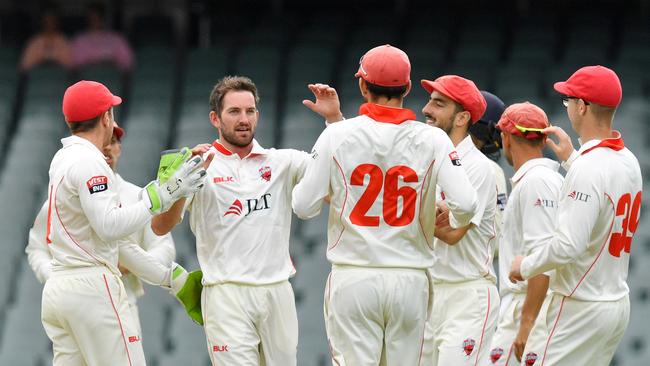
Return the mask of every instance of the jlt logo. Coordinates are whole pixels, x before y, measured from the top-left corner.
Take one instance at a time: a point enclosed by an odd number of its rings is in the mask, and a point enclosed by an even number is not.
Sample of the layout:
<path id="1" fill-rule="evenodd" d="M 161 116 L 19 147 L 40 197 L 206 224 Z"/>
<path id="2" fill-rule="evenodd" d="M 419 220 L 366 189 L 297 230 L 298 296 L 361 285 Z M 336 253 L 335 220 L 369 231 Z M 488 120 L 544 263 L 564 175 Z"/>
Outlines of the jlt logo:
<path id="1" fill-rule="evenodd" d="M 591 196 L 591 195 L 576 191 L 573 191 L 567 196 L 577 201 L 588 202 L 588 201 Z"/>
<path id="2" fill-rule="evenodd" d="M 270 208 L 270 200 L 271 194 L 267 193 L 258 198 L 245 199 L 247 212 L 244 216 L 247 216 L 256 211 L 266 210 Z M 232 215 L 240 216 L 243 210 L 243 206 L 240 200 L 236 199 L 231 205 L 227 211 L 223 216 Z"/>
<path id="3" fill-rule="evenodd" d="M 536 201 L 534 206 L 548 207 L 551 208 L 556 207 L 555 201 L 551 200 L 543 199 L 538 198 Z"/>

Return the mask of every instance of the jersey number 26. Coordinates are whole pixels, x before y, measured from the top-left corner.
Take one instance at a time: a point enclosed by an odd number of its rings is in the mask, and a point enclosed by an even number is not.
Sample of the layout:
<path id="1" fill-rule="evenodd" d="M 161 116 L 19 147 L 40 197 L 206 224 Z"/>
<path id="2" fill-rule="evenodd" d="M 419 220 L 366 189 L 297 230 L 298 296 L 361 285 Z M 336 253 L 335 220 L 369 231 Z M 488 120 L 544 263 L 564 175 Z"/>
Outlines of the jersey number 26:
<path id="1" fill-rule="evenodd" d="M 383 205 L 382 209 L 384 222 L 391 226 L 406 226 L 414 220 L 417 197 L 417 192 L 414 188 L 407 186 L 398 187 L 399 176 L 407 183 L 418 183 L 417 173 L 409 167 L 401 165 L 391 167 L 384 173 L 380 167 L 373 164 L 361 164 L 355 168 L 350 177 L 350 184 L 354 186 L 364 186 L 365 175 L 369 175 L 369 181 L 367 187 L 350 213 L 350 219 L 353 224 L 361 226 L 379 226 L 380 220 L 379 216 L 372 216 L 366 215 L 383 189 Z M 401 196 L 403 201 L 401 215 L 398 216 L 398 200 Z"/>

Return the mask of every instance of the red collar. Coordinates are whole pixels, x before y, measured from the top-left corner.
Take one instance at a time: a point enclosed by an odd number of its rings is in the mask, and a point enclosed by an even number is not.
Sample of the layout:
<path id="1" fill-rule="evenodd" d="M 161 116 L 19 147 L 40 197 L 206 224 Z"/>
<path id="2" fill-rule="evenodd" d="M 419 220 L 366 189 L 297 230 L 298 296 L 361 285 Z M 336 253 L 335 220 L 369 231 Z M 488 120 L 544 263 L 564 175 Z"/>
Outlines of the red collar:
<path id="1" fill-rule="evenodd" d="M 416 116 L 414 112 L 408 109 L 389 107 L 371 103 L 365 103 L 360 106 L 359 113 L 361 115 L 366 115 L 376 121 L 380 122 L 396 124 L 400 124 L 405 121 L 410 120 L 415 120 Z"/>
<path id="2" fill-rule="evenodd" d="M 625 146 L 624 141 L 619 131 L 614 131 L 614 137 L 601 140 L 599 143 L 592 147 L 587 149 L 580 154 L 583 155 L 597 148 L 603 147 L 612 149 L 616 151 L 622 150 Z"/>
<path id="3" fill-rule="evenodd" d="M 216 148 L 217 152 L 218 151 L 224 155 L 229 156 L 233 154 L 231 151 L 230 151 L 216 140 L 211 144 Z"/>

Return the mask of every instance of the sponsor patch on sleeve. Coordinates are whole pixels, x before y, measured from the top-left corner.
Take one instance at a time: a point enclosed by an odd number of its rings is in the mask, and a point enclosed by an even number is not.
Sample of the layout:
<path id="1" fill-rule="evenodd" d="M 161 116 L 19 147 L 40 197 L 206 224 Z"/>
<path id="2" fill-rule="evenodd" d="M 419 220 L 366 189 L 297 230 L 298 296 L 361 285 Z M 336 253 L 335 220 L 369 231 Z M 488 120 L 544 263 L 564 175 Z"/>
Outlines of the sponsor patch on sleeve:
<path id="1" fill-rule="evenodd" d="M 105 176 L 94 176 L 87 181 L 86 184 L 90 194 L 92 194 L 105 191 L 108 189 L 108 178 Z"/>
<path id="2" fill-rule="evenodd" d="M 504 193 L 499 193 L 497 196 L 497 207 L 500 211 L 504 211 L 507 203 L 507 195 Z"/>
<path id="3" fill-rule="evenodd" d="M 451 161 L 453 165 L 457 166 L 461 166 L 460 158 L 459 157 L 456 151 L 452 151 L 449 155 Z"/>

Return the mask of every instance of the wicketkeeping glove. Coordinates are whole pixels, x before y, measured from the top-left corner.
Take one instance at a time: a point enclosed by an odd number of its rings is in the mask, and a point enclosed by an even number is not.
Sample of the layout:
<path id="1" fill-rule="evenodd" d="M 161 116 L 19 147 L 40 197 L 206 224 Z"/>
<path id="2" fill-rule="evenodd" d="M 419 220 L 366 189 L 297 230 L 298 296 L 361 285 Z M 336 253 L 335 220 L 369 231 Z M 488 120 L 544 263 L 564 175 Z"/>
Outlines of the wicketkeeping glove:
<path id="1" fill-rule="evenodd" d="M 143 191 L 147 194 L 143 196 L 148 199 L 148 206 L 152 214 L 157 214 L 167 211 L 178 199 L 192 195 L 200 189 L 204 184 L 206 172 L 203 166 L 203 159 L 199 156 L 191 157 L 191 151 L 187 148 L 182 148 L 172 163 L 161 172 L 160 172 L 157 180 L 153 181 L 146 185 Z"/>
<path id="2" fill-rule="evenodd" d="M 184 307 L 187 313 L 192 320 L 199 325 L 203 325 L 203 319 L 201 309 L 202 276 L 202 271 L 193 271 L 188 273 L 183 267 L 178 264 L 174 264 L 173 270 L 171 272 L 171 277 L 170 281 L 171 285 L 171 290 L 174 295 Z"/>

